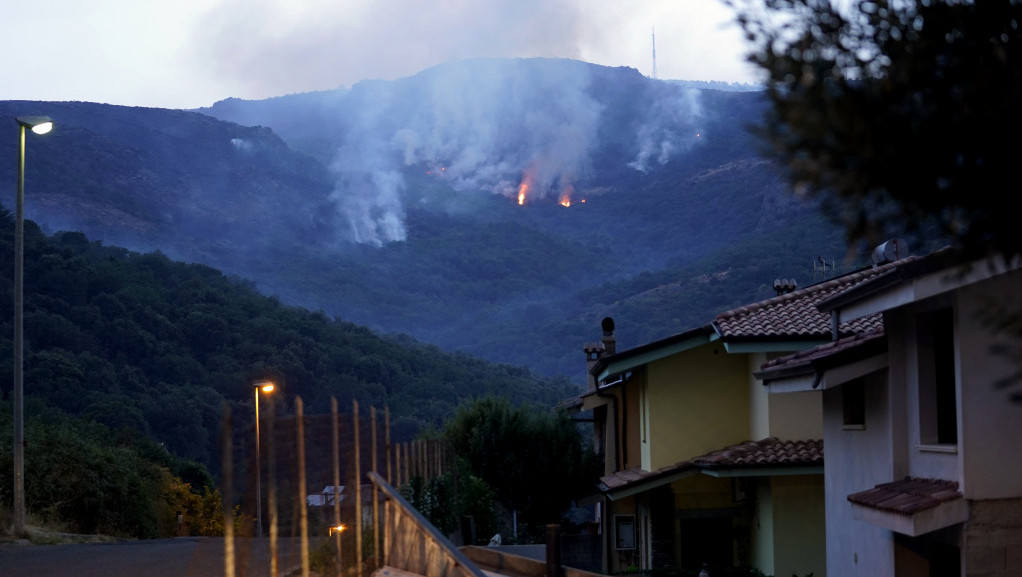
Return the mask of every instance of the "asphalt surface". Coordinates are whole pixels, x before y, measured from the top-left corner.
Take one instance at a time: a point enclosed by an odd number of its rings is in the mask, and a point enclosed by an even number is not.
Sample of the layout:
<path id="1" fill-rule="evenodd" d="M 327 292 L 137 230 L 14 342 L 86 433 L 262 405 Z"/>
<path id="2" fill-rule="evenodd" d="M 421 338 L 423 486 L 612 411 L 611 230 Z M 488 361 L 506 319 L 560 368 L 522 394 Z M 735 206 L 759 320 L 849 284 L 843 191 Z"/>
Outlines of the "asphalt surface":
<path id="1" fill-rule="evenodd" d="M 7 543 L 0 547 L 0 577 L 205 577 L 225 575 L 223 538 L 191 537 L 180 537 L 169 539 L 50 545 L 35 545 L 24 542 Z M 235 541 L 236 577 L 266 577 L 270 576 L 269 539 L 240 538 Z M 279 541 L 279 575 L 283 577 L 300 568 L 299 548 L 289 541 Z"/>

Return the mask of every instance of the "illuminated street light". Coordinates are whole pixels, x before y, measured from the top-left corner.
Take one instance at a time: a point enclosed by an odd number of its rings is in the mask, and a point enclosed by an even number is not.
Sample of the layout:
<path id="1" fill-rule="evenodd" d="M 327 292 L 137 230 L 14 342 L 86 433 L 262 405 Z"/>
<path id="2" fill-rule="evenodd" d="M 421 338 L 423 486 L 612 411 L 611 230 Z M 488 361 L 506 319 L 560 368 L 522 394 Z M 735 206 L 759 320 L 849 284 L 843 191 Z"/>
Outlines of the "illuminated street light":
<path id="1" fill-rule="evenodd" d="M 260 455 L 259 420 L 259 392 L 269 393 L 274 390 L 274 383 L 267 381 L 262 381 L 254 384 L 255 412 L 255 456 L 257 520 L 256 537 L 262 537 L 262 503 L 261 480 Z"/>
<path id="2" fill-rule="evenodd" d="M 26 535 L 25 528 L 24 453 L 23 392 L 23 303 L 24 201 L 25 134 L 27 128 L 38 134 L 46 134 L 53 128 L 51 118 L 38 116 L 16 118 L 19 128 L 19 152 L 17 170 L 16 221 L 15 242 L 15 293 L 14 346 L 14 428 L 13 449 L 14 471 L 13 511 L 14 515 L 14 534 L 20 537 Z"/>

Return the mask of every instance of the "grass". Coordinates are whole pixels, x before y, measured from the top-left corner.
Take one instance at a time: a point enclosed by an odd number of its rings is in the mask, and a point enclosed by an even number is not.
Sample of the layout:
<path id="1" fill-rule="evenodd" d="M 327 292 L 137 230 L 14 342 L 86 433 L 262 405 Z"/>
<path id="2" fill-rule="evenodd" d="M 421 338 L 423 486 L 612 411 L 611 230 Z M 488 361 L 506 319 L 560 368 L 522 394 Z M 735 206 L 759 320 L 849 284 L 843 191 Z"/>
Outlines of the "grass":
<path id="1" fill-rule="evenodd" d="M 9 545 L 57 545 L 61 544 L 110 542 L 120 540 L 116 538 L 102 535 L 75 534 L 67 532 L 65 527 L 44 522 L 30 514 L 26 515 L 26 534 L 23 538 L 13 534 L 13 519 L 9 509 L 0 508 L 0 546 Z"/>

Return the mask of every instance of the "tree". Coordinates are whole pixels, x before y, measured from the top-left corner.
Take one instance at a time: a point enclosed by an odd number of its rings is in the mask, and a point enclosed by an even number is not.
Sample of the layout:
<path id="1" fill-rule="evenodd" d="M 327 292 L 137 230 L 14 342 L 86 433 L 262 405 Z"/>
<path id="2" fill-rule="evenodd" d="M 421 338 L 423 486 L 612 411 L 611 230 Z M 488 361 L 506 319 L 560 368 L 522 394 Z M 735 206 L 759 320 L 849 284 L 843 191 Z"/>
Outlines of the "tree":
<path id="1" fill-rule="evenodd" d="M 1012 0 L 868 0 L 850 3 L 818 0 L 722 0 L 738 10 L 738 20 L 752 46 L 748 59 L 766 72 L 770 111 L 759 131 L 787 171 L 796 192 L 819 198 L 825 211 L 844 226 L 850 246 L 863 241 L 870 247 L 885 239 L 904 234 L 922 241 L 950 241 L 968 257 L 999 253 L 1011 258 L 1022 252 L 1016 214 L 1004 203 L 1017 189 L 1017 164 L 1022 148 L 1022 3 Z M 982 320 L 1006 340 L 997 351 L 1015 363 L 1017 371 L 998 385 L 1005 388 L 1022 384 L 1022 309 L 1002 303 L 993 303 Z M 1022 392 L 1011 397 L 1022 403 Z"/>
<path id="2" fill-rule="evenodd" d="M 1022 129 L 1022 4 L 1011 0 L 868 0 L 860 2 L 834 2 L 830 0 L 723 0 L 736 9 L 738 21 L 752 47 L 748 59 L 767 73 L 766 93 L 773 106 L 759 131 L 786 169 L 797 193 L 818 197 L 828 215 L 844 224 L 851 245 L 868 241 L 870 247 L 897 234 L 924 240 L 943 239 L 974 255 L 996 250 L 1012 256 L 1022 251 L 1014 211 L 1003 209 L 1004 196 L 1015 190 Z"/>
<path id="3" fill-rule="evenodd" d="M 475 524 L 476 538 L 474 542 L 469 542 L 470 535 L 462 535 L 468 545 L 485 544 L 498 529 L 492 489 L 482 480 L 471 473 L 469 464 L 465 459 L 459 458 L 455 461 L 456 473 L 449 471 L 440 476 L 427 481 L 421 476 L 417 476 L 401 487 L 402 494 L 416 510 L 423 514 L 428 520 L 444 534 L 450 534 L 458 530 L 462 518 L 471 516 Z"/>
<path id="4" fill-rule="evenodd" d="M 514 406 L 504 397 L 482 397 L 461 406 L 452 419 L 445 424 L 443 435 L 453 446 L 456 454 L 470 463 L 473 473 L 493 489 L 496 499 L 506 507 L 520 512 L 523 523 L 538 528 L 545 524 L 559 522 L 561 514 L 570 506 L 571 500 L 585 494 L 596 474 L 595 460 L 576 424 L 567 414 L 525 404 Z"/>

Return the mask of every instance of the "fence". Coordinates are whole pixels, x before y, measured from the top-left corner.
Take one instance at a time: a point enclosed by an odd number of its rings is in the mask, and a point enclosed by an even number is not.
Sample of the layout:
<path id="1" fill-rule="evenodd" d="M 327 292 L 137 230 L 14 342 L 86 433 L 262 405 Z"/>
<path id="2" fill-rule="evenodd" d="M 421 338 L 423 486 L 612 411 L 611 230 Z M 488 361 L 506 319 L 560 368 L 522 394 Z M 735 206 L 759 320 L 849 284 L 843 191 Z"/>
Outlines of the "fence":
<path id="1" fill-rule="evenodd" d="M 384 566 L 388 551 L 384 531 L 387 522 L 398 539 L 440 543 L 439 549 L 427 551 L 431 570 L 443 570 L 429 575 L 455 575 L 471 569 L 443 536 L 437 542 L 434 528 L 403 500 L 397 488 L 418 477 L 427 481 L 453 470 L 453 454 L 441 440 L 419 440 L 391 443 L 389 408 L 380 415 L 372 406 L 366 419 L 353 399 L 350 413 L 341 413 L 336 399 L 332 397 L 330 415 L 305 415 L 301 397 L 295 399 L 292 415 L 278 416 L 274 401 L 266 401 L 266 411 L 252 423 L 254 427 L 235 430 L 229 407 L 225 406 L 221 435 L 221 490 L 224 506 L 224 577 L 268 574 L 272 577 L 299 573 L 304 577 L 312 574 L 363 577 Z M 245 566 L 248 559 L 259 558 L 237 548 L 269 547 L 268 569 Z M 413 541 L 401 543 L 401 551 Z M 388 555 L 397 555 L 392 546 Z"/>

